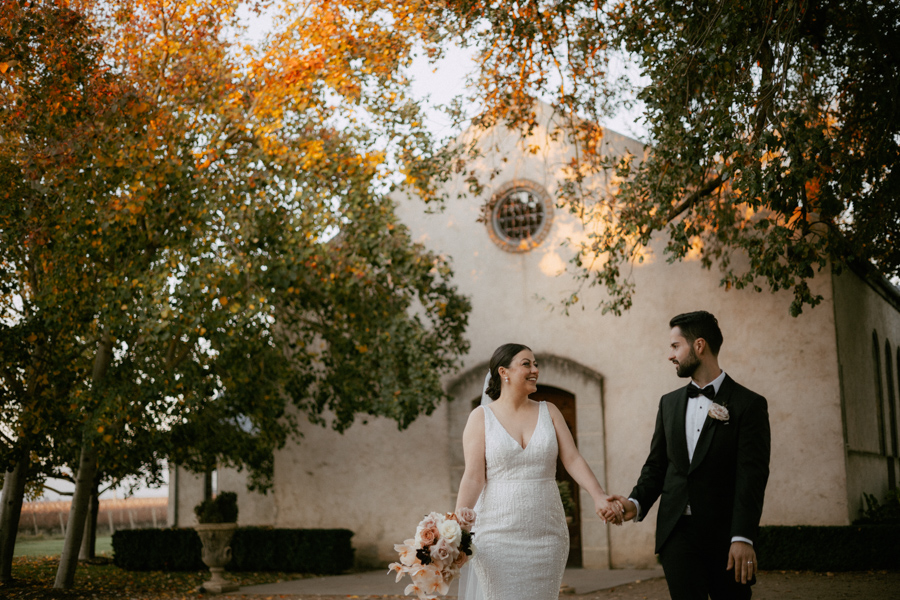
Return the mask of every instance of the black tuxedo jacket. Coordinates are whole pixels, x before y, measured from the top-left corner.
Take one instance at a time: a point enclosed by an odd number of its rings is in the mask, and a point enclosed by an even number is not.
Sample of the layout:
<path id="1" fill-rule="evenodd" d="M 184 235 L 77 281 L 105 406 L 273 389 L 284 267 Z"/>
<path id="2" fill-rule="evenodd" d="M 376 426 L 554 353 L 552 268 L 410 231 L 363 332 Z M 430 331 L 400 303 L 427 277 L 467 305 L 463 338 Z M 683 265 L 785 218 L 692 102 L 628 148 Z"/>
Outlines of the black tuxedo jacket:
<path id="1" fill-rule="evenodd" d="M 727 406 L 730 420 L 723 422 L 707 416 L 691 461 L 689 462 L 685 426 L 687 402 L 687 387 L 666 394 L 661 398 L 651 448 L 637 484 L 629 496 L 640 503 L 641 512 L 637 520 L 642 520 L 656 500 L 660 499 L 656 533 L 656 553 L 660 550 L 689 503 L 694 518 L 710 543 L 727 544 L 734 535 L 756 541 L 769 472 L 770 432 L 766 399 L 738 384 L 726 375 L 714 402 Z"/>

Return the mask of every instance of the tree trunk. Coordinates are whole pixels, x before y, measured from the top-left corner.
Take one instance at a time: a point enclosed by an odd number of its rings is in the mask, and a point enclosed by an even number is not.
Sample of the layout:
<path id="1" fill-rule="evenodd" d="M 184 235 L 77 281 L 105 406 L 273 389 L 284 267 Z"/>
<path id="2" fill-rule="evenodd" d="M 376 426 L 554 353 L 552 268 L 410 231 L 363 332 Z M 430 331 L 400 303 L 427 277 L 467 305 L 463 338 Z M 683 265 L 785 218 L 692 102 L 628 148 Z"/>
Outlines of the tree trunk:
<path id="1" fill-rule="evenodd" d="M 90 428 L 86 428 L 83 435 L 77 475 L 63 549 L 54 584 L 54 589 L 69 589 L 73 586 L 78 554 L 85 530 L 85 525 L 90 507 L 91 496 L 96 490 L 95 478 L 98 470 L 98 452 L 94 445 Z M 102 381 L 111 362 L 112 354 L 112 337 L 104 332 L 98 345 L 93 365 L 92 380 L 95 393 L 100 391 Z"/>
<path id="2" fill-rule="evenodd" d="M 26 448 L 21 453 L 14 469 L 5 473 L 2 494 L 0 501 L 0 582 L 6 583 L 12 580 L 11 568 L 17 533 L 24 497 L 26 479 L 30 465 L 30 457 Z"/>
<path id="3" fill-rule="evenodd" d="M 96 542 L 97 522 L 99 510 L 99 499 L 98 497 L 99 485 L 95 482 L 91 495 L 89 503 L 89 511 L 85 523 L 85 528 L 79 554 L 79 560 L 90 560 L 96 558 Z"/>
<path id="4" fill-rule="evenodd" d="M 78 552 L 80 548 L 90 507 L 90 502 L 94 487 L 94 480 L 97 470 L 98 456 L 88 433 L 85 435 L 81 450 L 77 477 L 66 532 L 63 549 L 53 589 L 71 589 L 74 583 L 74 577 L 77 564 Z"/>

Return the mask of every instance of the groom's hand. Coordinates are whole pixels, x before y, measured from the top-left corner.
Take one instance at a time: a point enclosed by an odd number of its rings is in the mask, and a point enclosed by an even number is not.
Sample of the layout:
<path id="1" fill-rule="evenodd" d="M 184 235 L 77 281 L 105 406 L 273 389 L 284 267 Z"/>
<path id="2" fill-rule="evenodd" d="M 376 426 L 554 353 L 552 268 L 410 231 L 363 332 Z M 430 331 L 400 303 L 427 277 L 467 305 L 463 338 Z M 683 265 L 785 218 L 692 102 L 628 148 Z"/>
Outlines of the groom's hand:
<path id="1" fill-rule="evenodd" d="M 624 515 L 623 517 L 624 521 L 630 521 L 637 517 L 637 508 L 634 503 L 623 496 L 617 495 L 613 495 L 612 498 L 617 501 L 623 507 Z"/>
<path id="2" fill-rule="evenodd" d="M 727 570 L 734 569 L 735 577 L 735 581 L 745 584 L 751 581 L 757 571 L 757 561 L 755 551 L 752 545 L 745 542 L 736 541 L 731 544 L 727 566 Z"/>
<path id="3" fill-rule="evenodd" d="M 617 525 L 621 525 L 623 521 L 622 509 L 612 496 L 607 496 L 595 502 L 595 509 L 597 514 L 604 523 L 611 523 Z"/>

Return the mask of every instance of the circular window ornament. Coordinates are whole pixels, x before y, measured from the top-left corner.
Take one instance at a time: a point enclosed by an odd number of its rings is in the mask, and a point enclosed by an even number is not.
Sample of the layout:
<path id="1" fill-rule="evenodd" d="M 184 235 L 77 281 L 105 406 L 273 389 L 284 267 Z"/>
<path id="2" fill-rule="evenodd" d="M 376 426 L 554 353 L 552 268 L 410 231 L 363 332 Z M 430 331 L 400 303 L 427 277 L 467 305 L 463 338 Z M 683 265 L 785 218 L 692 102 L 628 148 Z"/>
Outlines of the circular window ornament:
<path id="1" fill-rule="evenodd" d="M 552 219 L 553 204 L 549 195 L 540 185 L 527 180 L 515 180 L 501 187 L 493 196 L 489 205 L 488 231 L 491 238 L 502 250 L 515 253 L 527 252 L 536 247 L 543 241 L 549 232 Z"/>

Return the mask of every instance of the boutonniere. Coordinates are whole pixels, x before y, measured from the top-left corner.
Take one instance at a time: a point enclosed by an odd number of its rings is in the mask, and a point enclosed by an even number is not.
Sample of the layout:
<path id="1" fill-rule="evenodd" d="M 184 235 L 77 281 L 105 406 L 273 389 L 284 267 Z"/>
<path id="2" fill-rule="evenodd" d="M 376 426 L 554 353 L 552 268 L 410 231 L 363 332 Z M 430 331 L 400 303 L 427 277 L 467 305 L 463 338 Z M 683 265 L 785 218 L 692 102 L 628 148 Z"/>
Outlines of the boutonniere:
<path id="1" fill-rule="evenodd" d="M 730 418 L 730 416 L 727 408 L 723 405 L 713 402 L 710 407 L 708 414 L 709 417 L 727 424 Z"/>

